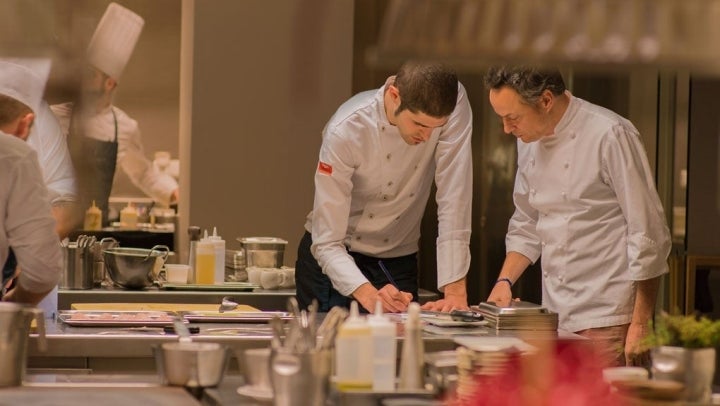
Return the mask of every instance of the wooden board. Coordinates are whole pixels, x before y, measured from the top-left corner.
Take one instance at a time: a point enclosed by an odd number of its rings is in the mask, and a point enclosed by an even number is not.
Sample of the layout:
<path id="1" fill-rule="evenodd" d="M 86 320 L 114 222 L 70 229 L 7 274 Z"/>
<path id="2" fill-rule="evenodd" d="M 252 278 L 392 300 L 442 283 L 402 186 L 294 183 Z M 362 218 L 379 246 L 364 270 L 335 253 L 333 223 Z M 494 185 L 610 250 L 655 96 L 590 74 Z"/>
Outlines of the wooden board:
<path id="1" fill-rule="evenodd" d="M 167 303 L 73 303 L 70 308 L 74 310 L 131 311 L 143 311 L 147 310 L 162 311 L 217 311 L 220 304 L 189 304 Z M 228 313 L 237 312 L 255 312 L 260 310 L 256 308 L 248 305 L 240 305 L 234 311 L 228 311 Z"/>

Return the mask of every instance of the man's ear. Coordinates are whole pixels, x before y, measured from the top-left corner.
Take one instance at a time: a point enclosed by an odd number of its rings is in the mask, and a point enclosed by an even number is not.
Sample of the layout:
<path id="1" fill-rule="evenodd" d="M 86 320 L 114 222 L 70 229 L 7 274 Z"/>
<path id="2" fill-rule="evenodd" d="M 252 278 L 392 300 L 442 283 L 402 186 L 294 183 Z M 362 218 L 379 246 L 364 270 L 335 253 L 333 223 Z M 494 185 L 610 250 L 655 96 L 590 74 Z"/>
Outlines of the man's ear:
<path id="1" fill-rule="evenodd" d="M 31 112 L 19 117 L 14 121 L 3 128 L 3 131 L 9 134 L 17 137 L 25 141 L 26 141 L 30 133 L 31 128 L 35 117 L 34 113 Z"/>
<path id="2" fill-rule="evenodd" d="M 554 96 L 551 91 L 546 89 L 542 94 L 540 97 L 540 104 L 543 109 L 548 113 L 551 109 L 553 105 L 554 101 Z"/>
<path id="3" fill-rule="evenodd" d="M 104 89 L 106 93 L 111 91 L 117 86 L 117 82 L 114 78 L 108 77 L 104 80 Z"/>
<path id="4" fill-rule="evenodd" d="M 401 102 L 400 99 L 400 95 L 399 90 L 396 86 L 392 85 L 388 85 L 388 92 L 391 96 L 391 100 L 395 103 L 395 108 L 399 107 Z"/>

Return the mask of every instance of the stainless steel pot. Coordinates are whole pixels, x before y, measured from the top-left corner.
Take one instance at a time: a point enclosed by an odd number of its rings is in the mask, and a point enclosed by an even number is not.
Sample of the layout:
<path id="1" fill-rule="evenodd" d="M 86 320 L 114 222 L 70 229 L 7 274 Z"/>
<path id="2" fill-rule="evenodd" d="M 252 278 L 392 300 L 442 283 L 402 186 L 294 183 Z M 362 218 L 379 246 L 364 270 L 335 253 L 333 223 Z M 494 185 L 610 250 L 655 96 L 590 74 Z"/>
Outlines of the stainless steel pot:
<path id="1" fill-rule="evenodd" d="M 160 347 L 156 346 L 153 347 L 158 373 L 163 384 L 196 388 L 213 387 L 218 385 L 222 380 L 227 364 L 228 352 L 226 347 L 216 343 L 184 342 L 173 342 L 169 343 L 163 343 Z"/>
<path id="2" fill-rule="evenodd" d="M 27 341 L 30 330 L 31 321 L 35 319 L 37 324 L 38 340 L 38 346 L 41 351 L 46 350 L 44 315 L 41 309 L 8 302 L 0 302 L 0 387 L 17 386 L 21 384 L 25 373 L 27 354 Z"/>
<path id="3" fill-rule="evenodd" d="M 119 286 L 129 289 L 141 289 L 152 285 L 153 281 L 153 271 L 159 258 L 163 262 L 167 257 L 169 253 L 169 247 L 162 245 L 158 245 L 151 249 L 131 248 L 123 248 L 119 247 L 108 249 L 103 251 L 103 255 L 108 273 L 112 280 Z"/>
<path id="4" fill-rule="evenodd" d="M 282 239 L 273 237 L 247 237 L 237 239 L 242 245 L 243 250 L 245 251 L 246 267 L 274 268 L 279 268 L 283 265 L 285 248 L 288 242 Z"/>

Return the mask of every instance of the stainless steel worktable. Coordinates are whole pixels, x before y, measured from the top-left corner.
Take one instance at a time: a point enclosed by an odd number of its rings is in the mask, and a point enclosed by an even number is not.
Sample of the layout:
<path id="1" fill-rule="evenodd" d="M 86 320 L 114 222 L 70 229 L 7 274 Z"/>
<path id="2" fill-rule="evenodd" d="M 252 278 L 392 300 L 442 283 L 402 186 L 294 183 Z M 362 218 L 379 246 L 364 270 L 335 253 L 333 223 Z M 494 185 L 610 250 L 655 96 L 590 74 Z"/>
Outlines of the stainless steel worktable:
<path id="1" fill-rule="evenodd" d="M 183 303 L 206 304 L 219 304 L 224 296 L 232 296 L 236 302 L 267 311 L 284 311 L 287 307 L 287 299 L 295 294 L 295 289 L 286 289 L 272 290 L 256 289 L 250 292 L 232 291 L 213 291 L 161 290 L 157 288 L 148 288 L 144 290 L 129 290 L 118 288 L 98 288 L 87 290 L 75 290 L 59 289 L 58 294 L 58 310 L 70 310 L 72 303 Z M 428 301 L 437 300 L 439 296 L 433 292 L 421 289 L 419 293 L 419 302 L 422 304 Z"/>

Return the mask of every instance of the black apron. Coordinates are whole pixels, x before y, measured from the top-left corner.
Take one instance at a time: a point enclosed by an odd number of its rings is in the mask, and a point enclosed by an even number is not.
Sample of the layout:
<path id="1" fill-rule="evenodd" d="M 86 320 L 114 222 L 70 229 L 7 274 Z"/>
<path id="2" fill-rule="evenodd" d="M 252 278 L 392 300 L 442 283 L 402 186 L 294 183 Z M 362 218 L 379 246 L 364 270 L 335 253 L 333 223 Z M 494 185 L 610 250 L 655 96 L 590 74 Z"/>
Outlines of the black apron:
<path id="1" fill-rule="evenodd" d="M 108 217 L 109 197 L 111 192 L 116 165 L 118 146 L 118 127 L 117 120 L 114 110 L 110 107 L 114 122 L 114 141 L 101 141 L 88 137 L 83 134 L 70 134 L 70 138 L 75 145 L 70 148 L 72 160 L 75 166 L 80 186 L 81 198 L 81 205 L 83 212 L 91 206 L 93 201 L 102 212 L 102 226 L 108 226 Z M 70 127 L 72 132 L 75 133 L 72 121 Z"/>

